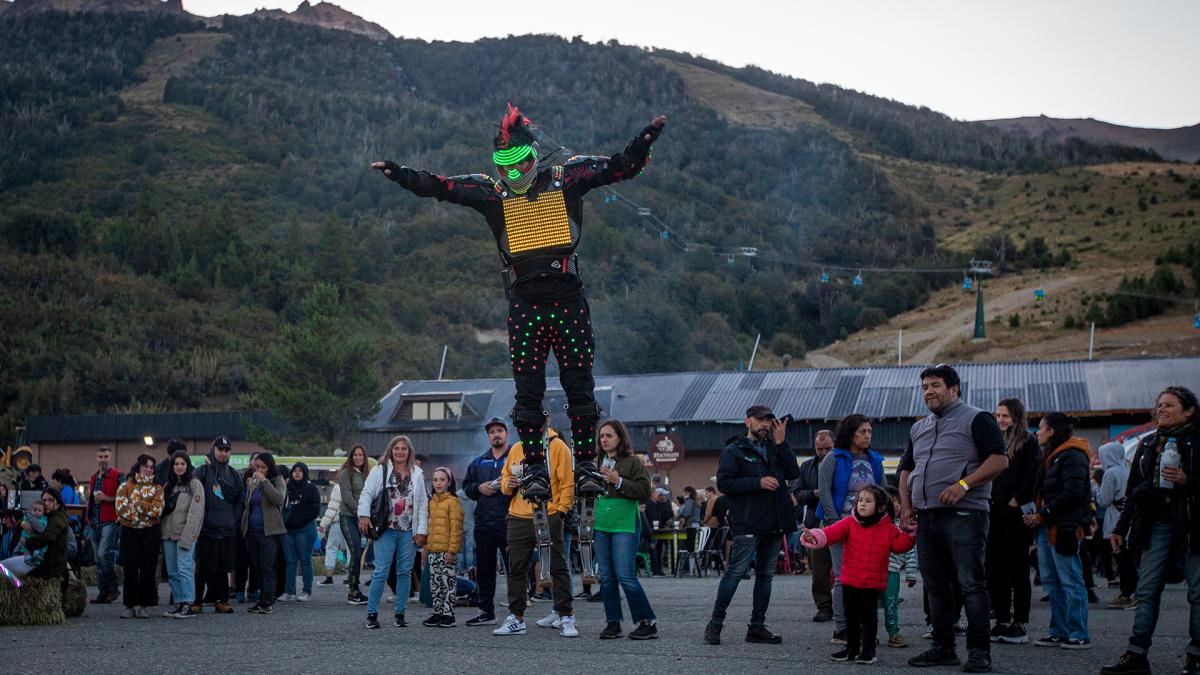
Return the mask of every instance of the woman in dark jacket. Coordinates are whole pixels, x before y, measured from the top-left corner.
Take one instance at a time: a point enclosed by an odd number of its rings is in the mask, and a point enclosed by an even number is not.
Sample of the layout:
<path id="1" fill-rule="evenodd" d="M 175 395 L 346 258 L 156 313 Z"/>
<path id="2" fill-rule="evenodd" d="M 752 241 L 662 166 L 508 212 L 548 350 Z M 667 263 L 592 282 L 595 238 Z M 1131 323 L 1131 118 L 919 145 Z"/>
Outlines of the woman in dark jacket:
<path id="1" fill-rule="evenodd" d="M 1102 675 L 1124 675 L 1151 672 L 1147 655 L 1157 623 L 1164 586 L 1170 576 L 1181 574 L 1187 582 L 1190 607 L 1189 631 L 1191 640 L 1187 648 L 1184 673 L 1200 673 L 1200 434 L 1197 412 L 1200 407 L 1195 394 L 1186 388 L 1173 386 L 1164 390 L 1157 398 L 1155 413 L 1158 431 L 1142 440 L 1134 456 L 1127 483 L 1125 506 L 1110 539 L 1115 551 L 1125 544 L 1131 552 L 1140 552 L 1134 624 L 1127 650 L 1116 663 L 1101 670 Z M 1159 466 L 1163 453 L 1172 438 L 1175 442 L 1180 462 L 1177 468 Z"/>
<path id="2" fill-rule="evenodd" d="M 987 548 L 987 581 L 996 622 L 991 634 L 993 640 L 1013 644 L 1027 643 L 1029 639 L 1024 626 L 1029 620 L 1031 597 L 1030 571 L 1027 554 L 1033 540 L 1033 531 L 1022 522 L 1022 508 L 1033 501 L 1041 454 L 1036 437 L 1029 432 L 1024 406 L 1019 399 L 1001 399 L 994 416 L 1004 434 L 1009 460 L 1008 468 L 993 480 Z"/>
<path id="3" fill-rule="evenodd" d="M 1072 649 L 1089 649 L 1091 644 L 1088 629 L 1088 599 L 1079 552 L 1085 526 L 1093 517 L 1090 504 L 1090 450 L 1086 439 L 1073 436 L 1074 427 L 1070 417 L 1056 411 L 1041 419 L 1037 435 L 1038 441 L 1046 455 L 1039 469 L 1035 497 L 1037 512 L 1023 517 L 1027 527 L 1037 528 L 1038 563 L 1042 585 L 1050 597 L 1051 621 L 1048 634 L 1034 643 L 1039 646 Z"/>
<path id="4" fill-rule="evenodd" d="M 30 533 L 25 544 L 31 549 L 45 547 L 45 553 L 40 563 L 29 573 L 30 577 L 53 579 L 61 579 L 67 568 L 67 538 L 71 531 L 63 508 L 61 492 L 48 488 L 42 491 L 41 499 L 47 521 L 46 528 L 40 533 Z"/>
<path id="5" fill-rule="evenodd" d="M 284 538 L 285 568 L 284 573 L 284 593 L 279 600 L 307 602 L 311 599 L 313 580 L 313 549 L 317 533 L 315 521 L 320 512 L 321 498 L 317 487 L 309 481 L 309 469 L 303 462 L 297 462 L 292 468 L 291 479 L 287 484 L 287 493 L 283 511 L 287 531 Z M 303 590 L 296 595 L 296 584 L 297 564 L 303 576 Z"/>

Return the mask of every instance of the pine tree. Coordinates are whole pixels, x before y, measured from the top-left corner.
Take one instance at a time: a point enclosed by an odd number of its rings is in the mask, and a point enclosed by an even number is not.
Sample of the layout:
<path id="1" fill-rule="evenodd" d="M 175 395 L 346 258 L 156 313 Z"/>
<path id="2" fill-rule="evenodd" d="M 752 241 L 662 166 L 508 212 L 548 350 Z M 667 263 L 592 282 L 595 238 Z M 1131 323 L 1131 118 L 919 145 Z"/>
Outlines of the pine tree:
<path id="1" fill-rule="evenodd" d="M 283 345 L 268 355 L 265 371 L 254 390 L 259 400 L 280 418 L 299 430 L 330 442 L 335 441 L 354 427 L 358 419 L 374 414 L 378 409 L 378 397 L 381 385 L 378 371 L 379 353 L 369 340 L 351 330 L 343 320 L 345 310 L 339 298 L 338 287 L 319 282 L 301 301 L 301 320 L 283 328 Z"/>

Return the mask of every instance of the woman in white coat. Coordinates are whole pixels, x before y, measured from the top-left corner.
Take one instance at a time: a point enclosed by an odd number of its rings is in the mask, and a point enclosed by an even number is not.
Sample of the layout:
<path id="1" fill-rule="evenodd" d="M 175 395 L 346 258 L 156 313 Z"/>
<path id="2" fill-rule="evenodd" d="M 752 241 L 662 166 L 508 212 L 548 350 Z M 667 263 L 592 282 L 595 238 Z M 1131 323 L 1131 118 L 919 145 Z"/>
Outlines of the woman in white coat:
<path id="1" fill-rule="evenodd" d="M 372 507 L 378 495 L 385 490 L 390 505 L 386 527 L 374 542 L 375 566 L 368 595 L 366 628 L 379 628 L 378 608 L 393 560 L 396 564 L 396 579 L 409 580 L 417 548 L 424 547 L 428 526 L 428 496 L 422 470 L 414 462 L 414 451 L 407 436 L 395 436 L 390 443 L 384 457 L 369 473 L 358 503 L 359 531 L 365 535 L 370 532 Z M 399 600 L 395 606 L 394 627 L 406 627 L 404 614 L 407 603 Z"/>

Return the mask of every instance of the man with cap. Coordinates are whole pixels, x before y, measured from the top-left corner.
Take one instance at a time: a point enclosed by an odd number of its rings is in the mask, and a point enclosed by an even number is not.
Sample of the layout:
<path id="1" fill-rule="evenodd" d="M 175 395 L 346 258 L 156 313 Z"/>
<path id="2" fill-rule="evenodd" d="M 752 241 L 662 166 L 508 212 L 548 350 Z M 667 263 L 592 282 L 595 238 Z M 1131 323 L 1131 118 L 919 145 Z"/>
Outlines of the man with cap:
<path id="1" fill-rule="evenodd" d="M 466 621 L 467 626 L 491 625 L 495 623 L 494 603 L 497 569 L 497 555 L 502 556 L 507 567 L 508 559 L 507 536 L 507 514 L 512 497 L 503 493 L 500 487 L 501 474 L 509 453 L 508 435 L 509 431 L 505 420 L 499 417 L 491 417 L 484 426 L 490 448 L 473 460 L 467 469 L 463 484 L 466 495 L 476 503 L 473 534 L 475 545 L 478 616 Z"/>
<path id="2" fill-rule="evenodd" d="M 229 614 L 234 612 L 228 602 L 229 592 L 228 575 L 233 569 L 236 557 L 236 542 L 237 524 L 241 522 L 241 502 L 242 484 L 239 473 L 229 465 L 232 447 L 230 439 L 226 436 L 218 436 L 213 442 L 205 463 L 195 471 L 194 478 L 202 484 L 206 495 L 204 520 L 196 545 L 196 592 L 192 611 L 199 614 L 206 599 L 204 593 L 206 585 L 208 590 L 207 601 L 215 604 L 215 612 Z"/>
<path id="3" fill-rule="evenodd" d="M 670 497 L 671 493 L 669 489 L 662 487 L 658 487 L 653 490 L 646 511 L 646 517 L 654 529 L 669 528 L 669 523 L 674 517 Z M 669 545 L 669 541 L 665 539 L 654 539 L 653 550 L 651 557 L 651 570 L 652 576 L 659 577 L 665 576 L 663 566 L 663 556 Z"/>
<path id="4" fill-rule="evenodd" d="M 796 521 L 787 482 L 800 476 L 796 457 L 786 441 L 786 421 L 777 418 L 766 405 L 753 405 L 745 412 L 746 434 L 731 440 L 722 452 L 717 472 L 717 488 L 731 500 L 731 524 L 732 548 L 731 559 L 721 578 L 711 618 L 704 631 L 704 641 L 711 645 L 719 645 L 727 609 L 744 574 L 748 572 L 753 556 L 755 568 L 752 613 L 745 640 L 752 643 L 779 644 L 783 639 L 768 630 L 765 623 L 776 559 L 784 536 L 796 531 Z"/>
<path id="5" fill-rule="evenodd" d="M 560 164 L 542 166 L 535 128 L 511 103 L 494 139 L 491 160 L 501 178 L 498 182 L 483 174 L 446 177 L 380 160 L 371 166 L 416 195 L 467 206 L 483 215 L 494 235 L 502 262 L 502 273 L 509 302 L 508 331 L 511 362 L 516 386 L 515 405 L 511 416 L 523 448 L 526 466 L 521 482 L 521 495 L 538 505 L 534 510 L 544 514 L 544 504 L 552 499 L 544 438 L 545 367 L 550 351 L 554 351 L 566 397 L 575 461 L 576 494 L 585 499 L 603 493 L 603 481 L 595 466 L 595 428 L 602 411 L 594 396 L 594 344 L 589 310 L 577 264 L 576 248 L 579 244 L 583 219 L 583 197 L 591 190 L 640 175 L 650 158 L 651 146 L 665 125 L 665 116 L 658 116 L 621 151 L 611 157 L 575 156 Z"/>

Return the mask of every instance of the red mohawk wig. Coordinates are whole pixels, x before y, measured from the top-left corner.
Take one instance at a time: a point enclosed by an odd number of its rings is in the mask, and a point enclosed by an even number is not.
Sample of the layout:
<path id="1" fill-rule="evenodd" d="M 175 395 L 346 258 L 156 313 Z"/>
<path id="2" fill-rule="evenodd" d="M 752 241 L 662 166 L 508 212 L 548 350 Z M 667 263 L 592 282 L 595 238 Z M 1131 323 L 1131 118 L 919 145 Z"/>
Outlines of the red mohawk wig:
<path id="1" fill-rule="evenodd" d="M 494 147 L 498 150 L 521 145 L 532 145 L 536 140 L 528 128 L 532 124 L 518 109 L 510 103 L 507 103 L 507 112 L 499 126 L 499 132 L 493 141 Z"/>

